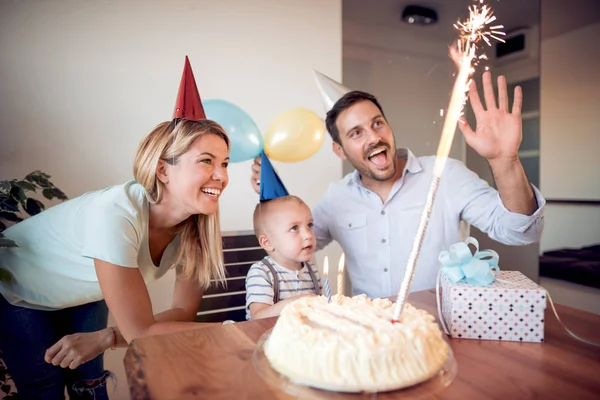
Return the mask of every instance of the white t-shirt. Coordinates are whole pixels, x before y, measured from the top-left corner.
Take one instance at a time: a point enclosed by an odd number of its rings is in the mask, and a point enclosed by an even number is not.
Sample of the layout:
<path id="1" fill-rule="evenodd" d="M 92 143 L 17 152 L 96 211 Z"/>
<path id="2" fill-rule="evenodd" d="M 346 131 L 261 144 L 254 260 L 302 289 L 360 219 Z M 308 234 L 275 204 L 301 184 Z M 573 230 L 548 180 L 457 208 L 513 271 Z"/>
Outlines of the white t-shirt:
<path id="1" fill-rule="evenodd" d="M 131 182 L 88 193 L 50 208 L 7 229 L 3 234 L 17 243 L 19 248 L 0 248 L 0 267 L 11 272 L 14 278 L 11 283 L 0 282 L 0 293 L 13 305 L 42 310 L 67 308 L 104 299 L 96 275 L 93 259 L 99 259 L 122 267 L 139 269 L 146 283 L 160 278 L 172 267 L 177 254 L 178 238 L 174 239 L 165 250 L 159 266 L 155 266 L 150 255 L 148 238 L 149 205 L 145 190 L 138 182 Z"/>

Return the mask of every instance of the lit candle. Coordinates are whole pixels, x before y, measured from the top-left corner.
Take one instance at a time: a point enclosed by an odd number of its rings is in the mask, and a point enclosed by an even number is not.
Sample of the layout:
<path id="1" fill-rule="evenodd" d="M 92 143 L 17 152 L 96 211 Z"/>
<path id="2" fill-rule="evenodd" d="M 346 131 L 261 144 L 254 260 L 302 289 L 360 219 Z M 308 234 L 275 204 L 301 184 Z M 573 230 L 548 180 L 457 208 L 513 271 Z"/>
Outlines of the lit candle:
<path id="1" fill-rule="evenodd" d="M 328 278 L 328 259 L 325 255 L 323 272 L 324 278 L 324 286 L 325 294 L 328 300 L 328 302 L 331 302 L 331 296 L 329 283 Z"/>
<path id="2" fill-rule="evenodd" d="M 345 255 L 343 252 L 342 254 L 339 261 L 338 267 L 337 286 L 337 290 L 338 300 L 341 300 L 341 297 L 343 294 L 344 270 L 345 262 Z"/>

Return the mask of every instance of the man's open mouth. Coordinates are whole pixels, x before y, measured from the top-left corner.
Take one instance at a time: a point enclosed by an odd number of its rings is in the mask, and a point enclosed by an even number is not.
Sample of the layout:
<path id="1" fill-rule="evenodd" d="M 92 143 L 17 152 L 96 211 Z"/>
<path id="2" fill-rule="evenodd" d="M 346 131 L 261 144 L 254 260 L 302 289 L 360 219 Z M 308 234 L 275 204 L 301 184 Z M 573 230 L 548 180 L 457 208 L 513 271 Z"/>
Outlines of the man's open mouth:
<path id="1" fill-rule="evenodd" d="M 389 162 L 389 153 L 387 147 L 382 146 L 378 146 L 367 154 L 367 159 L 377 167 L 380 168 L 384 168 Z"/>

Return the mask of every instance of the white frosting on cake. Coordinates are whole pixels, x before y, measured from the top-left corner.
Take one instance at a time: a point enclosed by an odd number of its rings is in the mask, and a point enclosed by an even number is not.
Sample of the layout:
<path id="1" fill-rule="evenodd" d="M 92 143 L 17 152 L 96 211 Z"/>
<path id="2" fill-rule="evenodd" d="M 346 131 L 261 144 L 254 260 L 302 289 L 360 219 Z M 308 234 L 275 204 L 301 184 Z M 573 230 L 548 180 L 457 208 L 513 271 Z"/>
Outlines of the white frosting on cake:
<path id="1" fill-rule="evenodd" d="M 400 323 L 391 323 L 394 303 L 386 299 L 368 299 L 364 294 L 353 298 L 345 297 L 339 299 L 334 295 L 330 304 L 324 296 L 304 297 L 285 307 L 265 345 L 265 354 L 274 369 L 296 383 L 323 389 L 347 392 L 373 392 L 393 390 L 413 385 L 425 381 L 437 373 L 449 356 L 449 347 L 432 315 L 407 303 Z"/>

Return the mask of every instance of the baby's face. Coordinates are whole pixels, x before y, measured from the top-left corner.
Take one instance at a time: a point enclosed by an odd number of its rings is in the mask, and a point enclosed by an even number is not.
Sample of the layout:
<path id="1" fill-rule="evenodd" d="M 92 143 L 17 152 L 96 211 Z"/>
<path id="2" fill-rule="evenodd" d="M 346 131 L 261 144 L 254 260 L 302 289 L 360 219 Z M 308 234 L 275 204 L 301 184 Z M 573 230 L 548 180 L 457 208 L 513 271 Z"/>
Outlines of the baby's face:
<path id="1" fill-rule="evenodd" d="M 314 253 L 316 245 L 316 240 L 313 231 L 313 221 L 310 209 L 304 204 L 292 201 L 280 204 L 270 215 L 267 232 L 275 253 L 287 261 L 294 262 L 309 262 Z"/>

